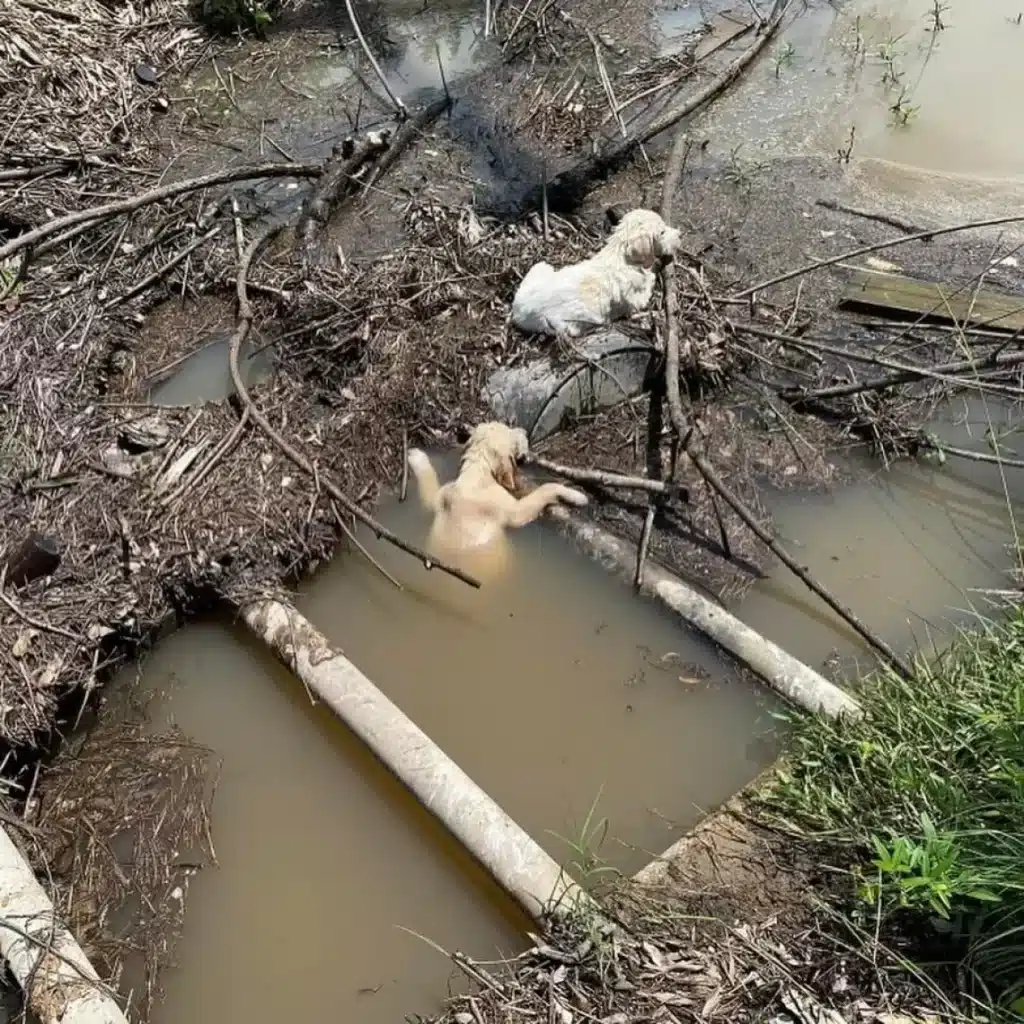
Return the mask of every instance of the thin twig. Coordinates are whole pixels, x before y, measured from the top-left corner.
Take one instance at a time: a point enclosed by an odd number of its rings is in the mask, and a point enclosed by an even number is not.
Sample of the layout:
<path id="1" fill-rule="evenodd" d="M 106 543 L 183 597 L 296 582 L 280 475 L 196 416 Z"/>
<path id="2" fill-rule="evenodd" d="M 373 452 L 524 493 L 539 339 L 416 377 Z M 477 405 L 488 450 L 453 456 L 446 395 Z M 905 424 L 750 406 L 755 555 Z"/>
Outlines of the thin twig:
<path id="1" fill-rule="evenodd" d="M 353 6 L 352 0 L 345 0 L 347 12 L 358 41 L 363 51 L 396 111 L 398 117 L 402 120 L 408 117 L 408 111 L 404 103 L 392 90 L 384 73 L 373 54 L 363 34 Z"/>
<path id="2" fill-rule="evenodd" d="M 331 507 L 338 525 L 352 544 L 366 559 L 374 568 L 399 590 L 404 589 L 401 583 L 383 567 L 380 563 L 359 540 L 353 530 L 349 528 L 335 502 L 331 500 Z"/>
<path id="3" fill-rule="evenodd" d="M 77 644 L 84 645 L 86 641 L 84 637 L 71 632 L 62 628 L 32 617 L 23 611 L 2 589 L 6 572 L 0 576 L 0 601 L 19 618 L 30 627 L 64 637 Z"/>
<path id="4" fill-rule="evenodd" d="M 685 501 L 686 487 L 645 477 L 630 476 L 597 470 L 574 467 L 560 463 L 529 453 L 523 461 L 577 483 L 592 484 L 611 489 L 631 489 L 644 491 L 652 494 L 681 497 Z"/>
<path id="5" fill-rule="evenodd" d="M 402 458 L 402 469 L 399 500 L 403 503 L 407 497 L 409 473 L 408 462 L 408 430 L 403 428 L 402 441 L 403 439 Z"/>
<path id="6" fill-rule="evenodd" d="M 192 242 L 159 268 L 122 295 L 114 297 L 107 302 L 104 309 L 109 311 L 139 295 L 158 282 L 193 252 L 215 236 L 221 229 L 219 225 L 210 229 Z"/>
<path id="7" fill-rule="evenodd" d="M 653 498 L 649 498 L 647 510 L 637 551 L 637 557 L 633 581 L 634 587 L 638 590 L 643 586 L 644 572 L 650 542 L 653 532 L 654 523 L 657 510 L 657 503 Z"/>
<path id="8" fill-rule="evenodd" d="M 1014 468 L 1024 468 L 1024 460 L 993 454 L 978 452 L 949 445 L 937 439 L 921 433 L 914 439 L 918 447 L 973 461 Z"/>
<path id="9" fill-rule="evenodd" d="M 973 381 L 957 375 L 980 370 L 1009 368 L 1024 363 L 1024 350 L 1006 353 L 997 350 L 977 359 L 956 361 L 931 367 L 915 366 L 867 353 L 861 353 L 815 339 L 787 335 L 744 324 L 733 324 L 737 330 L 795 347 L 816 350 L 847 360 L 886 367 L 896 372 L 862 382 L 830 386 L 810 391 L 794 388 L 779 392 L 789 402 L 798 402 L 802 400 L 846 397 L 867 391 L 876 390 L 927 378 L 964 388 L 987 386 L 995 386 L 983 381 Z M 1021 389 L 1007 389 L 1019 395 Z"/>

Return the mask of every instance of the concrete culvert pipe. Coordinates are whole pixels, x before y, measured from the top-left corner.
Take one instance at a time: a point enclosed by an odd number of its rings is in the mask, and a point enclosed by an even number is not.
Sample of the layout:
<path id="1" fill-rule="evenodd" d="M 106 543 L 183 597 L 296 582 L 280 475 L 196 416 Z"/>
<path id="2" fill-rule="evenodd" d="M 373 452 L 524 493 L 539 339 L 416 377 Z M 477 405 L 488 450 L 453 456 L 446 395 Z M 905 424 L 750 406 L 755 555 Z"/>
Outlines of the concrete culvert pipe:
<path id="1" fill-rule="evenodd" d="M 352 663 L 292 606 L 273 600 L 260 600 L 241 607 L 241 617 L 250 630 L 371 749 L 376 756 L 487 870 L 498 883 L 536 920 L 549 912 L 565 912 L 589 902 L 585 893 L 568 877 L 560 866 Z"/>
<path id="2" fill-rule="evenodd" d="M 566 361 L 545 358 L 520 366 L 498 370 L 487 380 L 482 397 L 497 418 L 526 430 L 533 445 L 555 433 L 569 421 L 633 399 L 644 392 L 652 382 L 658 358 L 657 352 L 646 339 L 631 336 L 615 328 L 607 328 L 586 337 L 577 344 L 578 358 Z"/>
<path id="3" fill-rule="evenodd" d="M 0 952 L 24 993 L 27 1004 L 42 1024 L 127 1024 L 127 1019 L 108 988 L 103 983 L 73 936 L 58 920 L 55 908 L 30 867 L 5 831 L 0 828 Z"/>
<path id="4" fill-rule="evenodd" d="M 832 717 L 843 715 L 857 717 L 862 710 L 855 699 L 807 665 L 752 629 L 721 606 L 703 595 L 651 559 L 647 562 L 641 588 L 643 594 L 660 602 L 678 615 L 689 625 L 707 636 L 753 671 L 790 702 L 806 710 Z M 556 508 L 550 513 L 580 548 L 603 563 L 631 578 L 635 568 L 635 547 L 581 516 Z"/>

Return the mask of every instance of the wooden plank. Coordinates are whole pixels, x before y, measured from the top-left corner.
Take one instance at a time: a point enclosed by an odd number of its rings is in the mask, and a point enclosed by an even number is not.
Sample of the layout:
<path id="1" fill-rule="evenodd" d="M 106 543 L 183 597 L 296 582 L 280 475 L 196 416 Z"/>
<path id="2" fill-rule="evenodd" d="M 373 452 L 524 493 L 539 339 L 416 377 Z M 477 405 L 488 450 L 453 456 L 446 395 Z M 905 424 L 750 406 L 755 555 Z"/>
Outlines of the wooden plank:
<path id="1" fill-rule="evenodd" d="M 749 18 L 739 19 L 730 10 L 715 15 L 711 21 L 711 30 L 700 41 L 695 49 L 694 56 L 695 61 L 702 61 L 729 44 L 753 28 L 754 24 Z"/>
<path id="2" fill-rule="evenodd" d="M 1024 330 L 1024 297 L 1007 295 L 984 289 L 976 290 L 976 286 L 969 284 L 962 286 L 921 281 L 896 274 L 858 269 L 854 271 L 850 282 L 843 294 L 842 303 L 892 313 L 925 317 L 929 320 L 1010 332 Z"/>

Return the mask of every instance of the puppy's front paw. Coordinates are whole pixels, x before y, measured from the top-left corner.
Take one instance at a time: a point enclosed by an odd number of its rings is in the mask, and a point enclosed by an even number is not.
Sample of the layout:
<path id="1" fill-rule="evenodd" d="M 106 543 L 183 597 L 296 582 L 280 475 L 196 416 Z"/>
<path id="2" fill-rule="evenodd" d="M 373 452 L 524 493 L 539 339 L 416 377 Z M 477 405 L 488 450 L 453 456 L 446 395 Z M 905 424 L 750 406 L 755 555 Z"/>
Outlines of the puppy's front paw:
<path id="1" fill-rule="evenodd" d="M 407 460 L 410 467 L 416 471 L 429 470 L 430 466 L 429 457 L 421 450 L 417 448 L 410 448 L 407 454 Z"/>
<path id="2" fill-rule="evenodd" d="M 582 492 L 573 488 L 563 487 L 560 493 L 560 498 L 564 501 L 575 506 L 581 507 L 588 505 L 588 497 Z"/>

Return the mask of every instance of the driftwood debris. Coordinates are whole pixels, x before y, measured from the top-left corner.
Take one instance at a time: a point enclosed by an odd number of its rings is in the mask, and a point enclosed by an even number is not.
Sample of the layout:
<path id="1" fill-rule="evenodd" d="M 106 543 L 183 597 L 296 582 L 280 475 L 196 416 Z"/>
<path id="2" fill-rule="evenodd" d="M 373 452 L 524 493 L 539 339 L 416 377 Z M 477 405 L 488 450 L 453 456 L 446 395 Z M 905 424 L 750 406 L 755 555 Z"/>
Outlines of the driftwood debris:
<path id="1" fill-rule="evenodd" d="M 313 463 L 277 431 L 254 403 L 240 372 L 239 359 L 241 348 L 252 327 L 254 313 L 248 297 L 247 280 L 249 269 L 257 253 L 282 227 L 274 226 L 262 233 L 245 251 L 240 261 L 236 282 L 236 291 L 238 303 L 238 326 L 233 337 L 229 352 L 229 365 L 234 386 L 245 410 L 284 455 L 316 481 L 319 488 L 323 489 L 351 515 L 371 529 L 376 535 L 416 558 L 428 569 L 436 568 L 476 588 L 480 586 L 479 582 L 461 570 L 437 559 L 406 541 L 385 527 L 327 478 L 320 475 Z"/>
<path id="2" fill-rule="evenodd" d="M 814 400 L 844 398 L 870 391 L 878 391 L 921 380 L 929 379 L 967 389 L 999 388 L 984 379 L 985 372 L 1005 370 L 1024 364 L 1024 350 L 1003 351 L 1002 346 L 978 358 L 954 361 L 930 366 L 910 365 L 906 360 L 894 360 L 875 352 L 859 351 L 815 338 L 789 335 L 745 324 L 735 324 L 737 330 L 799 349 L 828 353 L 844 360 L 888 368 L 894 372 L 865 380 L 810 389 L 796 387 L 779 389 L 779 395 L 791 404 L 798 405 Z M 1006 390 L 1015 396 L 1020 397 L 1020 388 Z"/>
<path id="3" fill-rule="evenodd" d="M 785 550 L 720 476 L 706 457 L 696 450 L 694 443 L 695 425 L 686 423 L 681 402 L 679 384 L 679 333 L 676 309 L 674 268 L 669 264 L 662 270 L 666 345 L 666 391 L 671 422 L 682 449 L 690 458 L 703 479 L 770 551 L 814 593 L 821 599 L 897 671 L 907 679 L 914 675 L 911 666 L 853 612 L 819 582 Z M 671 202 L 677 187 L 686 150 L 685 137 L 681 130 L 673 147 L 664 179 L 662 213 L 663 219 L 670 220 Z"/>
<path id="4" fill-rule="evenodd" d="M 676 497 L 683 501 L 687 500 L 687 490 L 685 486 L 646 477 L 635 477 L 616 473 L 570 466 L 531 453 L 524 461 L 573 482 L 611 489 L 634 489 L 652 494 Z"/>
<path id="5" fill-rule="evenodd" d="M 843 296 L 843 304 L 852 307 L 865 307 L 874 312 L 881 311 L 902 316 L 910 315 L 943 322 L 1011 332 L 1024 331 L 1024 297 L 1007 295 L 969 285 L 963 286 L 945 286 L 941 284 L 917 280 L 897 274 L 866 270 L 855 270 Z"/>
<path id="6" fill-rule="evenodd" d="M 572 211 L 595 182 L 621 166 L 644 144 L 704 107 L 732 85 L 763 50 L 776 33 L 790 7 L 790 0 L 776 0 L 772 14 L 763 24 L 755 41 L 717 76 L 695 95 L 653 120 L 636 133 L 607 146 L 552 178 L 536 195 L 532 195 L 527 201 L 539 208 L 545 197 L 549 209 L 558 212 Z"/>
<path id="7" fill-rule="evenodd" d="M 28 1005 L 42 1024 L 128 1024 L 109 987 L 104 985 L 75 938 L 60 921 L 55 907 L 36 878 L 34 872 L 6 832 L 0 828 L 0 899 L 4 911 L 0 923 L 0 954 L 24 992 Z"/>
<path id="8" fill-rule="evenodd" d="M 324 171 L 317 186 L 305 205 L 296 229 L 297 240 L 304 247 L 309 247 L 326 227 L 331 215 L 344 196 L 358 172 L 379 153 L 387 149 L 391 136 L 386 132 L 369 132 L 356 142 L 349 141 L 335 148 L 334 153 L 324 166 Z"/>
<path id="9" fill-rule="evenodd" d="M 53 219 L 12 239 L 0 247 L 0 263 L 59 235 L 70 237 L 71 231 L 83 226 L 91 227 L 103 219 L 134 212 L 161 201 L 222 184 L 275 177 L 287 177 L 304 178 L 319 177 L 323 170 L 321 164 L 283 163 L 268 163 L 259 165 L 238 167 L 161 186 L 125 199 L 73 212 Z"/>
<path id="10" fill-rule="evenodd" d="M 340 147 L 327 163 L 317 187 L 306 204 L 296 226 L 296 243 L 305 262 L 313 260 L 329 220 L 349 196 L 356 185 L 379 181 L 414 140 L 451 106 L 447 96 L 436 100 L 405 122 L 394 136 L 385 131 L 368 132 L 359 140 Z"/>
<path id="11" fill-rule="evenodd" d="M 789 282 L 812 272 L 905 244 L 916 241 L 929 241 L 942 236 L 980 229 L 1024 222 L 1024 214 L 1012 214 L 998 217 L 965 222 L 911 234 L 856 248 L 826 259 L 816 260 L 802 266 L 747 287 L 731 296 L 735 300 L 749 298 L 777 285 Z"/>
<path id="12" fill-rule="evenodd" d="M 13 586 L 18 587 L 53 574 L 61 563 L 61 551 L 57 538 L 33 531 L 18 544 L 12 546 L 3 557 L 2 566 L 2 577 Z"/>

